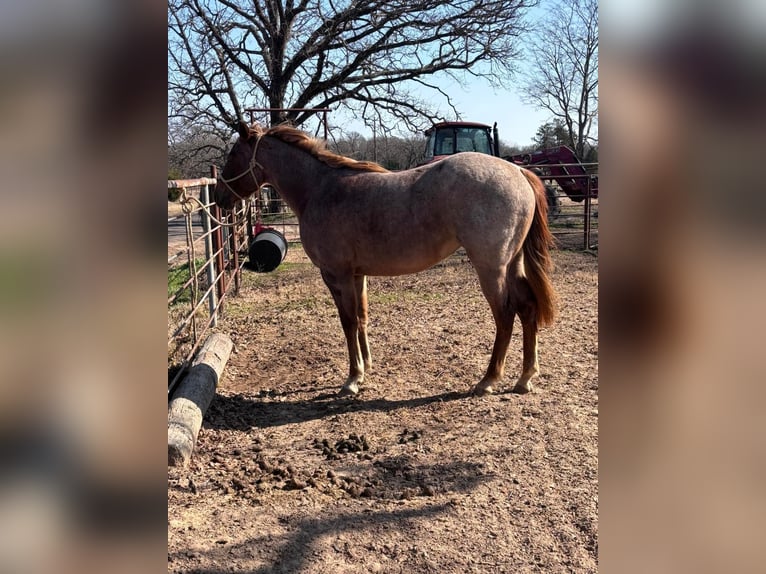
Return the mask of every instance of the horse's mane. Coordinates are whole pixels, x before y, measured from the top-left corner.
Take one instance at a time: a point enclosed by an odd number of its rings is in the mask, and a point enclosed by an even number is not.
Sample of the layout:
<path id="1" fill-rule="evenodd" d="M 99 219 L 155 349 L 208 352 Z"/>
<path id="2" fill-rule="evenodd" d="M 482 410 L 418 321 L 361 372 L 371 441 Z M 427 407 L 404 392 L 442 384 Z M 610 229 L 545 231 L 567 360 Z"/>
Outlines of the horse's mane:
<path id="1" fill-rule="evenodd" d="M 347 168 L 355 170 L 373 172 L 389 172 L 377 163 L 366 161 L 358 161 L 332 152 L 327 149 L 324 141 L 314 138 L 291 126 L 285 125 L 277 125 L 262 131 L 259 127 L 251 128 L 251 133 L 258 136 L 272 136 L 305 151 L 327 165 L 336 168 Z"/>

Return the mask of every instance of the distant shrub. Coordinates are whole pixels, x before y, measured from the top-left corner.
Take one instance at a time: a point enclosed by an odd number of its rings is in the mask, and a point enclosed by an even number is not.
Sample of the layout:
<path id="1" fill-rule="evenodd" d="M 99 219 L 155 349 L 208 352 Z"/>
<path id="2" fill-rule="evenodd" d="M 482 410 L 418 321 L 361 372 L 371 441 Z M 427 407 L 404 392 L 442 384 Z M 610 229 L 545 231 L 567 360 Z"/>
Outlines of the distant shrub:
<path id="1" fill-rule="evenodd" d="M 182 188 L 168 188 L 168 201 L 174 202 L 177 201 L 180 196 L 182 192 Z"/>

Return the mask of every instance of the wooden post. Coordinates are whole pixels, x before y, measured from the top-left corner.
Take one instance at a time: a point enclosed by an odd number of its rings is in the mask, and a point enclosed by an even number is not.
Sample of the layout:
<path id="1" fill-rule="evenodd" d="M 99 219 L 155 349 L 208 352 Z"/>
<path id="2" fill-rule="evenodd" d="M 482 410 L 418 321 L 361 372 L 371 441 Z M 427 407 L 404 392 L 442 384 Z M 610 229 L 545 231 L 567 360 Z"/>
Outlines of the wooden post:
<path id="1" fill-rule="evenodd" d="M 168 410 L 168 466 L 186 466 L 193 451 L 204 415 L 214 396 L 217 385 L 234 344 L 229 337 L 220 333 L 213 333 L 204 343 L 193 362 L 186 377 L 179 384 Z"/>

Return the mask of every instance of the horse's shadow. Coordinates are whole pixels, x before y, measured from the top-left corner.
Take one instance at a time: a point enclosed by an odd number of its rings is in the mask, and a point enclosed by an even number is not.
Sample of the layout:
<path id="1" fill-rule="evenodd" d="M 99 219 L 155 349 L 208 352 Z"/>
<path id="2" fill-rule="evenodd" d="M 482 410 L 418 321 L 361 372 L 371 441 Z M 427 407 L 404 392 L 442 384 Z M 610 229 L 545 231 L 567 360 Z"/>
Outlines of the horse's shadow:
<path id="1" fill-rule="evenodd" d="M 253 428 L 265 428 L 305 422 L 339 414 L 361 412 L 388 412 L 404 408 L 416 408 L 435 403 L 465 399 L 469 397 L 467 393 L 453 392 L 446 392 L 437 395 L 399 400 L 380 398 L 372 399 L 340 397 L 335 393 L 322 393 L 308 400 L 294 401 L 285 400 L 286 394 L 272 393 L 259 397 L 238 395 L 225 396 L 217 394 L 211 404 L 205 417 L 205 427 L 212 429 L 237 430 L 247 431 Z"/>

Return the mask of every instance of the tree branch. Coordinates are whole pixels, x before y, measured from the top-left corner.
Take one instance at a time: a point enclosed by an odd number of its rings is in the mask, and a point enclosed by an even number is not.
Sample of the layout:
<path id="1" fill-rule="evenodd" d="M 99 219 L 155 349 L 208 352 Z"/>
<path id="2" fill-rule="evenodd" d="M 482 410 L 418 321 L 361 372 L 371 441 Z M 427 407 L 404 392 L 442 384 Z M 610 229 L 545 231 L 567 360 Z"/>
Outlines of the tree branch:
<path id="1" fill-rule="evenodd" d="M 186 55 L 183 59 L 174 54 L 169 57 L 170 76 L 174 76 L 170 106 L 180 108 L 197 106 L 201 113 L 211 101 L 224 121 L 241 116 L 241 109 L 261 105 L 264 100 L 274 107 L 306 107 L 344 104 L 365 116 L 372 105 L 381 107 L 378 115 L 398 120 L 415 115 L 414 124 L 433 118 L 436 112 L 413 96 L 408 86 L 418 85 L 433 89 L 457 115 L 456 109 L 446 93 L 424 79 L 439 74 L 468 74 L 501 83 L 511 77 L 520 50 L 518 40 L 528 27 L 524 19 L 527 10 L 538 0 L 327 0 L 312 2 L 308 0 L 170 0 L 169 12 L 175 18 L 179 32 L 187 41 L 183 47 L 171 45 L 170 52 L 181 47 Z M 291 119 L 299 124 L 308 117 L 295 113 Z M 198 100 L 190 96 L 196 93 L 206 94 Z"/>

